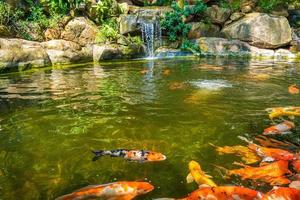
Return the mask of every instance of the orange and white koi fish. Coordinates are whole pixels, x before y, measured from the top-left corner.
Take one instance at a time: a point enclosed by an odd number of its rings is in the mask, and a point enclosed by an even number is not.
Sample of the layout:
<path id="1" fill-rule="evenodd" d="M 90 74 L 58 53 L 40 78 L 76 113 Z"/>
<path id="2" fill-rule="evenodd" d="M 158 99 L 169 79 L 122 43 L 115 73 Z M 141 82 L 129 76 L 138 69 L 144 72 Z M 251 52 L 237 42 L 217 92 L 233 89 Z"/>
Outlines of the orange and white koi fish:
<path id="1" fill-rule="evenodd" d="M 290 180 L 285 177 L 285 175 L 290 174 L 292 174 L 291 173 L 288 168 L 288 161 L 281 160 L 259 167 L 253 167 L 241 164 L 238 165 L 240 165 L 244 167 L 244 168 L 232 170 L 228 170 L 228 174 L 231 175 L 236 175 L 241 176 L 242 179 L 260 180 L 271 184 L 272 185 L 282 185 L 290 183 Z"/>
<path id="2" fill-rule="evenodd" d="M 189 164 L 189 169 L 190 173 L 188 175 L 186 179 L 188 183 L 195 181 L 199 186 L 203 184 L 214 187 L 214 186 L 218 186 L 210 179 L 211 177 L 205 174 L 202 170 L 200 164 L 195 161 L 190 161 Z"/>
<path id="3" fill-rule="evenodd" d="M 300 116 L 300 107 L 278 107 L 274 108 L 269 108 L 265 110 L 269 113 L 269 117 L 271 120 L 278 117 L 286 116 L 291 117 Z"/>
<path id="4" fill-rule="evenodd" d="M 153 190 L 155 186 L 153 186 L 147 182 L 116 182 L 107 184 L 99 185 L 93 185 L 85 187 L 66 195 L 57 198 L 56 200 L 80 200 L 91 199 L 100 198 L 104 200 L 130 200 L 134 198 L 139 195 L 145 194 Z"/>
<path id="5" fill-rule="evenodd" d="M 295 128 L 295 124 L 293 122 L 289 121 L 285 121 L 281 123 L 273 126 L 267 127 L 269 128 L 264 129 L 263 135 L 273 135 L 277 134 L 281 135 L 291 133 L 290 130 Z"/>
<path id="6" fill-rule="evenodd" d="M 125 159 L 130 161 L 147 162 L 162 161 L 166 159 L 166 156 L 160 153 L 152 151 L 140 150 L 130 150 L 122 149 L 119 149 L 115 150 L 100 150 L 92 151 L 95 155 L 95 157 L 93 159 L 94 162 L 102 156 L 106 156 L 107 155 L 113 157 L 121 157 Z"/>
<path id="7" fill-rule="evenodd" d="M 288 92 L 291 94 L 299 94 L 300 90 L 300 88 L 295 84 L 291 85 L 288 87 Z"/>
<path id="8" fill-rule="evenodd" d="M 272 190 L 263 196 L 262 200 L 300 200 L 300 190 L 298 190 L 294 188 L 283 187 L 279 187 Z"/>
<path id="9" fill-rule="evenodd" d="M 291 161 L 296 159 L 296 156 L 292 153 L 288 151 L 277 148 L 269 148 L 260 146 L 253 143 L 249 143 L 251 144 L 248 144 L 248 148 L 252 150 L 257 153 L 257 155 L 263 158 L 262 162 L 269 162 L 281 160 Z"/>
<path id="10" fill-rule="evenodd" d="M 195 191 L 188 195 L 188 197 L 181 199 L 184 200 L 259 200 L 262 198 L 262 194 L 260 192 L 250 189 L 242 187 L 236 186 L 220 186 L 218 187 L 209 187 L 201 188 Z"/>
<path id="11" fill-rule="evenodd" d="M 216 147 L 216 152 L 217 150 L 219 154 L 235 154 L 242 157 L 240 158 L 247 164 L 252 164 L 260 161 L 262 159 L 258 156 L 251 150 L 248 147 L 244 146 L 238 145 L 236 146 L 232 146 Z M 212 146 L 214 146 L 213 144 Z"/>

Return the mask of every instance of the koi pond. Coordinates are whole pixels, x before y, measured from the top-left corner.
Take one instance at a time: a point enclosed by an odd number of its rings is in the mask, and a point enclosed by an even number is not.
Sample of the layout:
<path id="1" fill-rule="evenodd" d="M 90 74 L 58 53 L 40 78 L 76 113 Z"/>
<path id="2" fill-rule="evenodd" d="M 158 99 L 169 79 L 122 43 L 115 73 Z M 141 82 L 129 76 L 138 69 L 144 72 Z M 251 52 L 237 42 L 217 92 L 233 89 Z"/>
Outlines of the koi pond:
<path id="1" fill-rule="evenodd" d="M 52 199 L 91 184 L 100 184 L 118 181 L 148 181 L 156 187 L 153 192 L 137 198 L 148 199 L 167 197 L 181 198 L 198 188 L 196 183 L 186 184 L 189 161 L 195 160 L 201 164 L 202 169 L 210 175 L 218 185 L 241 185 L 261 190 L 266 186 L 250 181 L 242 181 L 237 178 L 226 179 L 223 172 L 216 165 L 229 169 L 240 168 L 232 164 L 234 161 L 241 162 L 240 158 L 233 155 L 219 155 L 211 144 L 219 146 L 246 144 L 236 136 L 245 136 L 249 138 L 261 133 L 271 122 L 268 118 L 266 108 L 281 106 L 300 106 L 300 95 L 290 95 L 287 88 L 292 84 L 300 85 L 300 63 L 288 63 L 258 62 L 241 59 L 222 59 L 175 58 L 159 60 L 142 60 L 72 66 L 51 69 L 47 68 L 19 73 L 4 74 L 0 76 L 0 199 Z M 102 157 L 94 162 L 91 150 L 111 150 L 120 148 L 129 149 L 142 149 L 160 152 L 167 156 L 167 160 L 160 162 L 129 162 L 122 158 Z M 294 137 L 293 142 L 300 143 L 300 137 Z M 295 120 L 296 126 L 299 130 L 299 121 Z"/>

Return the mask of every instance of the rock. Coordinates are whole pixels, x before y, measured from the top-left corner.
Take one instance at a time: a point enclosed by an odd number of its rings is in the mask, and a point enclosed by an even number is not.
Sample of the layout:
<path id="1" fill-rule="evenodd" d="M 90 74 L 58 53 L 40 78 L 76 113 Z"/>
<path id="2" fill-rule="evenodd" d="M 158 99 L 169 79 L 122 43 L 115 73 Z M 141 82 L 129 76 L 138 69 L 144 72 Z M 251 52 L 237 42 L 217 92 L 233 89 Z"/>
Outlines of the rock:
<path id="1" fill-rule="evenodd" d="M 6 39 L 0 38 L 0 55 L 1 59 L 0 64 L 0 69 L 9 70 L 14 70 L 18 69 L 20 70 L 28 68 L 48 65 L 52 64 L 46 52 L 38 42 L 34 42 L 20 39 Z"/>
<path id="2" fill-rule="evenodd" d="M 257 0 L 243 0 L 241 4 L 241 9 L 242 13 L 249 13 L 253 11 L 256 6 L 257 2 Z"/>
<path id="3" fill-rule="evenodd" d="M 257 47 L 251 46 L 250 48 L 251 56 L 254 57 L 265 57 L 269 58 L 274 56 L 275 52 L 274 50 L 268 49 L 262 49 Z"/>
<path id="4" fill-rule="evenodd" d="M 245 14 L 241 12 L 237 12 L 233 13 L 230 17 L 230 21 L 231 20 L 233 21 L 231 22 L 236 21 L 240 19 L 245 16 Z"/>
<path id="5" fill-rule="evenodd" d="M 11 32 L 9 31 L 8 27 L 1 25 L 0 26 L 0 37 L 7 37 L 11 36 Z"/>
<path id="6" fill-rule="evenodd" d="M 225 23 L 225 21 L 229 18 L 231 14 L 231 10 L 227 8 L 222 8 L 216 5 L 212 5 L 214 6 L 207 8 L 206 12 L 205 10 L 207 16 L 211 18 L 212 22 L 217 24 L 221 24 L 221 25 Z"/>
<path id="7" fill-rule="evenodd" d="M 164 17 L 166 13 L 172 11 L 172 10 L 170 6 L 165 6 L 153 7 L 155 6 L 145 7 L 129 6 L 129 14 L 134 14 L 139 16 L 139 18 L 146 19 L 160 18 Z"/>
<path id="8" fill-rule="evenodd" d="M 119 30 L 120 34 L 124 35 L 128 34 L 135 35 L 140 32 L 140 30 L 138 24 L 138 16 L 136 15 L 121 15 L 119 18 Z"/>
<path id="9" fill-rule="evenodd" d="M 196 44 L 198 44 L 203 54 L 214 55 L 225 55 L 223 56 L 230 55 L 240 55 L 249 54 L 250 50 L 250 45 L 244 42 L 237 40 L 230 40 L 222 38 L 208 37 L 203 37 L 196 40 Z"/>
<path id="10" fill-rule="evenodd" d="M 291 29 L 289 25 L 288 21 L 285 17 L 275 16 L 271 16 L 267 14 L 261 13 L 250 13 L 243 18 L 223 28 L 222 32 L 224 33 L 227 38 L 233 39 L 237 39 L 243 41 L 248 42 L 252 45 L 262 48 L 267 48 L 274 49 L 279 47 L 284 46 L 290 43 L 292 39 L 291 36 Z"/>
<path id="11" fill-rule="evenodd" d="M 70 41 L 62 40 L 49 40 L 51 41 L 43 42 L 41 44 L 42 46 L 48 54 L 52 64 L 54 65 L 61 64 L 65 64 L 76 63 L 81 62 L 92 61 L 92 49 L 88 47 L 82 47 L 78 44 L 74 42 Z"/>
<path id="12" fill-rule="evenodd" d="M 238 20 L 245 16 L 245 14 L 241 12 L 236 12 L 234 13 L 230 16 L 229 20 L 226 21 L 224 25 L 225 26 L 226 26 L 232 23 L 233 22 Z"/>
<path id="13" fill-rule="evenodd" d="M 97 26 L 91 21 L 88 19 L 84 17 L 77 17 L 68 22 L 64 29 L 64 30 L 61 35 L 61 39 L 75 42 L 82 46 L 86 46 L 90 44 L 93 44 L 98 30 Z"/>
<path id="14" fill-rule="evenodd" d="M 286 11 L 288 10 L 283 8 L 279 10 L 273 10 L 271 13 L 271 14 L 279 16 L 288 17 L 289 15 L 288 11 Z"/>
<path id="15" fill-rule="evenodd" d="M 115 44 L 101 45 L 96 44 L 94 45 L 93 46 L 93 59 L 96 63 L 97 62 L 105 60 L 119 59 L 132 58 L 136 58 L 141 57 L 145 55 L 144 49 L 140 46 L 134 45 L 124 46 Z"/>
<path id="16" fill-rule="evenodd" d="M 59 39 L 61 35 L 61 31 L 64 29 L 56 28 L 49 28 L 45 31 L 44 36 L 45 40 L 47 41 L 55 39 Z"/>
<path id="17" fill-rule="evenodd" d="M 191 39 L 196 39 L 202 37 L 219 37 L 220 35 L 220 29 L 217 25 L 211 24 L 206 24 L 202 22 L 190 22 L 192 23 L 187 23 L 191 25 L 191 29 L 188 35 L 188 38 Z"/>
<path id="18" fill-rule="evenodd" d="M 286 60 L 295 59 L 296 57 L 297 56 L 288 50 L 286 49 L 278 49 L 277 51 L 276 49 L 274 56 L 276 60 Z"/>

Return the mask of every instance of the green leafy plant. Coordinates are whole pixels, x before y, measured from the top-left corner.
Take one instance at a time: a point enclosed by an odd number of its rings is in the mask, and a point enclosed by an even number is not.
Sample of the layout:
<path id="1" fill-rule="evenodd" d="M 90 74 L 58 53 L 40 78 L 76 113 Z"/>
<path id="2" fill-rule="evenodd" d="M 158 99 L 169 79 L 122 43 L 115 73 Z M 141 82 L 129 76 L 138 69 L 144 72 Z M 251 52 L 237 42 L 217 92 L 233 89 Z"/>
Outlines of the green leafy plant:
<path id="1" fill-rule="evenodd" d="M 188 16 L 188 14 L 187 10 L 182 9 L 178 6 L 176 2 L 173 2 L 171 8 L 172 6 L 173 11 L 169 12 L 167 12 L 164 19 L 162 20 L 161 25 L 162 29 L 166 31 L 168 35 L 170 41 L 175 41 L 181 37 L 186 38 L 191 28 L 191 26 L 186 24 L 185 25 L 184 18 Z"/>
<path id="2" fill-rule="evenodd" d="M 201 50 L 199 46 L 193 42 L 187 39 L 184 39 L 182 42 L 181 47 L 179 47 L 183 50 L 187 50 L 190 51 L 194 54 L 196 55 L 200 55 L 201 54 Z"/>
<path id="3" fill-rule="evenodd" d="M 195 6 L 191 7 L 185 2 L 183 7 L 178 4 L 179 3 L 173 2 L 171 6 L 172 7 L 172 11 L 171 12 L 167 12 L 164 18 L 161 22 L 161 26 L 163 30 L 167 32 L 170 41 L 175 41 L 179 39 L 183 39 L 186 38 L 191 28 L 191 26 L 190 25 L 185 23 L 185 19 L 190 16 L 193 15 L 201 15 L 208 8 L 202 0 L 198 0 L 195 5 Z"/>
<path id="4" fill-rule="evenodd" d="M 0 25 L 13 26 L 14 26 L 16 22 L 24 16 L 24 12 L 20 10 L 16 10 L 14 9 L 8 4 L 4 2 L 0 2 Z"/>
<path id="5" fill-rule="evenodd" d="M 102 26 L 100 28 L 96 36 L 96 37 L 95 41 L 99 43 L 105 43 L 107 42 L 112 43 L 116 43 L 117 41 L 120 37 L 120 35 L 117 30 L 118 30 L 118 28 L 117 24 L 115 20 L 109 20 L 105 22 L 104 22 Z"/>
<path id="6" fill-rule="evenodd" d="M 232 0 L 229 2 L 226 0 L 220 0 L 219 2 L 219 6 L 224 8 L 228 8 L 234 11 L 239 11 L 241 7 L 242 0 Z"/>
<path id="7" fill-rule="evenodd" d="M 113 17 L 117 15 L 119 11 L 118 9 L 118 5 L 116 1 L 114 0 L 102 0 L 97 3 L 97 9 L 96 7 L 97 13 L 97 17 L 99 22 L 102 23 L 107 19 Z"/>

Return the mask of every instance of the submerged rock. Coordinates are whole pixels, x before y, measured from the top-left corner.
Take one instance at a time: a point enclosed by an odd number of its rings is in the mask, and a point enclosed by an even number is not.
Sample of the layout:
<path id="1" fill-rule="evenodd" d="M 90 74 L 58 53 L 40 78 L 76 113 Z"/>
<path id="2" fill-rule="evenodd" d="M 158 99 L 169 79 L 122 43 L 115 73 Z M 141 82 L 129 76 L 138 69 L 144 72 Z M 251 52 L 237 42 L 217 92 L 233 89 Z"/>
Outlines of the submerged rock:
<path id="1" fill-rule="evenodd" d="M 33 67 L 49 65 L 51 64 L 51 62 L 45 50 L 44 50 L 39 42 L 34 42 L 21 39 L 6 39 L 0 38 L 0 69 L 7 70 L 14 70 L 18 69 L 20 70 Z"/>
<path id="2" fill-rule="evenodd" d="M 222 31 L 226 36 L 228 38 L 232 39 L 236 39 L 250 43 L 252 45 L 262 48 L 267 48 L 274 49 L 283 46 L 287 45 L 292 41 L 291 33 L 291 29 L 287 19 L 281 16 L 273 16 L 263 13 L 250 13 L 241 19 L 237 21 L 232 23 L 224 28 Z"/>
<path id="3" fill-rule="evenodd" d="M 41 45 L 45 50 L 49 56 L 50 60 L 53 65 L 61 64 L 65 64 L 76 63 L 81 62 L 92 61 L 92 48 L 90 47 L 82 47 L 78 44 L 70 41 L 62 40 L 52 40 L 45 42 L 41 43 Z"/>
<path id="4" fill-rule="evenodd" d="M 64 30 L 61 34 L 61 39 L 74 42 L 77 43 L 82 46 L 86 46 L 86 45 L 94 43 L 95 39 L 98 29 L 96 25 L 91 21 L 84 17 L 77 17 L 68 22 L 64 29 Z"/>

